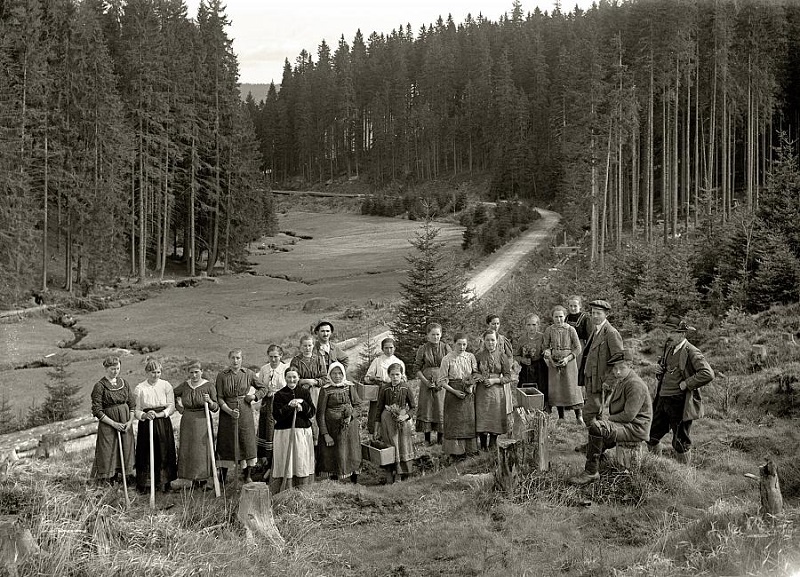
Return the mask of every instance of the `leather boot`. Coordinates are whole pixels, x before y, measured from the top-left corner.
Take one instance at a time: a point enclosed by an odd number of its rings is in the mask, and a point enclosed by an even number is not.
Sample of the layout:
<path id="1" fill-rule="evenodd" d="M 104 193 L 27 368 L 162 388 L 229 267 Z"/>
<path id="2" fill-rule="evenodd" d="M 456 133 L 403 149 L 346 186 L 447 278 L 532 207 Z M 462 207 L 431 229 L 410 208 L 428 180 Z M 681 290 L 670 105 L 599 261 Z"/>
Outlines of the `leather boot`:
<path id="1" fill-rule="evenodd" d="M 676 462 L 689 466 L 691 466 L 691 451 L 687 451 L 682 453 L 676 453 Z"/>
<path id="2" fill-rule="evenodd" d="M 357 484 L 358 480 L 358 473 L 355 472 L 350 475 L 350 479 L 353 484 Z"/>

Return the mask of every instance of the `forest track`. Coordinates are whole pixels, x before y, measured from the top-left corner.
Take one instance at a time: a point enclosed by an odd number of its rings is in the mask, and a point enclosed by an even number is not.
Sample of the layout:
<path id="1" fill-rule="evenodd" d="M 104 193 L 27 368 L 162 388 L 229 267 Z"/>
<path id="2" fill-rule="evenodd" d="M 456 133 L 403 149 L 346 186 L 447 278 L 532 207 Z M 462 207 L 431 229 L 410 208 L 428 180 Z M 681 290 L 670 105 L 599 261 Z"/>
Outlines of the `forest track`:
<path id="1" fill-rule="evenodd" d="M 484 266 L 471 274 L 467 281 L 467 289 L 472 292 L 476 298 L 481 298 L 499 285 L 511 272 L 520 268 L 525 258 L 534 252 L 546 246 L 561 218 L 558 213 L 540 208 L 536 208 L 543 218 L 535 221 L 528 231 L 513 241 L 501 248 L 488 258 Z M 349 359 L 350 367 L 355 367 L 360 361 L 361 346 L 364 341 L 360 341 L 346 352 Z M 378 343 L 391 335 L 391 331 L 384 331 L 372 337 L 373 342 Z"/>

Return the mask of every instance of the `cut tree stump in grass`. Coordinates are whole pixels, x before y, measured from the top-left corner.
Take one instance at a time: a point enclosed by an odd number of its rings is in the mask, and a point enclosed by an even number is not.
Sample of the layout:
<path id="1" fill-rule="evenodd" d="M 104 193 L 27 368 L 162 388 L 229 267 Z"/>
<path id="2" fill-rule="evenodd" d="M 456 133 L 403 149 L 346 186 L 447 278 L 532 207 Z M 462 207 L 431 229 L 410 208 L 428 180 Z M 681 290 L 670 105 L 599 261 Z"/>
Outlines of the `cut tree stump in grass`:
<path id="1" fill-rule="evenodd" d="M 497 466 L 495 472 L 495 489 L 509 493 L 513 492 L 516 486 L 518 477 L 533 471 L 547 471 L 549 467 L 549 453 L 547 444 L 548 416 L 540 410 L 526 410 L 519 407 L 515 409 L 512 435 L 512 439 L 499 439 L 497 445 Z"/>
<path id="2" fill-rule="evenodd" d="M 523 441 L 524 455 L 519 456 L 524 472 L 529 472 L 533 470 L 542 471 L 549 471 L 549 450 L 547 445 L 548 431 L 548 417 L 542 410 L 526 410 L 518 406 L 515 410 L 512 437 Z"/>
<path id="3" fill-rule="evenodd" d="M 760 366 L 765 366 L 767 359 L 767 349 L 766 345 L 755 344 L 751 346 L 751 352 L 754 363 Z"/>
<path id="4" fill-rule="evenodd" d="M 30 555 L 38 553 L 40 549 L 29 530 L 23 527 L 18 517 L 13 515 L 0 516 L 0 567 L 13 577 L 18 576 L 17 565 Z"/>
<path id="5" fill-rule="evenodd" d="M 641 462 L 645 452 L 645 442 L 628 442 L 626 443 L 617 443 L 616 448 L 615 457 L 618 462 L 627 469 L 632 471 L 636 470 L 641 466 Z"/>
<path id="6" fill-rule="evenodd" d="M 762 516 L 766 517 L 779 515 L 783 510 L 783 502 L 776 464 L 771 460 L 769 460 L 759 468 L 760 474 L 760 483 L 759 487 L 761 504 L 761 512 Z"/>
<path id="7" fill-rule="evenodd" d="M 45 434 L 40 438 L 39 443 L 35 451 L 35 457 L 47 459 L 56 456 L 61 456 L 66 453 L 65 446 L 65 439 L 64 435 L 56 433 L 48 433 L 50 434 Z"/>
<path id="8" fill-rule="evenodd" d="M 246 483 L 241 490 L 237 517 L 244 526 L 248 539 L 260 542 L 265 538 L 275 547 L 283 547 L 285 543 L 275 524 L 272 509 L 271 493 L 268 486 L 264 483 Z"/>

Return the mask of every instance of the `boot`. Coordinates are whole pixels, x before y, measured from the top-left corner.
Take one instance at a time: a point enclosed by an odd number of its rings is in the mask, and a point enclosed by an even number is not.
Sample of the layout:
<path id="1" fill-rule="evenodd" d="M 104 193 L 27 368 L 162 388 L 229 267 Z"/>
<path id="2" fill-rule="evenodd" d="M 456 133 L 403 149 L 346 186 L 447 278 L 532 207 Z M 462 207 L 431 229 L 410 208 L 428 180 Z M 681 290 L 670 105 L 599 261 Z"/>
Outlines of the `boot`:
<path id="1" fill-rule="evenodd" d="M 491 449 L 491 448 L 495 448 L 498 435 L 494 434 L 489 434 L 488 439 L 488 443 L 487 447 Z"/>
<path id="2" fill-rule="evenodd" d="M 576 423 L 585 428 L 586 424 L 582 416 L 582 410 L 580 409 L 574 409 L 574 411 L 576 418 Z"/>
<path id="3" fill-rule="evenodd" d="M 219 470 L 219 479 L 222 484 L 226 483 L 227 478 L 228 468 L 224 467 L 220 467 Z"/>
<path id="4" fill-rule="evenodd" d="M 682 453 L 676 453 L 676 462 L 689 466 L 691 466 L 691 451 L 686 451 Z"/>
<path id="5" fill-rule="evenodd" d="M 582 444 L 574 447 L 574 452 L 581 453 L 585 454 L 588 447 L 588 443 L 584 443 Z"/>
<path id="6" fill-rule="evenodd" d="M 444 439 L 443 433 L 439 432 L 437 434 L 437 444 L 440 445 L 443 443 L 443 437 Z"/>
<path id="7" fill-rule="evenodd" d="M 424 441 L 426 446 L 430 446 L 431 444 L 431 433 L 429 432 L 425 432 L 424 435 Z"/>
<path id="8" fill-rule="evenodd" d="M 353 484 L 357 484 L 358 480 L 358 473 L 355 472 L 350 475 L 350 479 Z"/>
<path id="9" fill-rule="evenodd" d="M 479 433 L 480 449 L 482 450 L 487 450 L 487 434 L 483 433 Z"/>
<path id="10" fill-rule="evenodd" d="M 568 483 L 572 485 L 580 486 L 587 485 L 600 479 L 599 471 L 592 473 L 585 470 L 578 475 L 568 479 Z"/>
<path id="11" fill-rule="evenodd" d="M 661 445 L 660 443 L 652 444 L 651 445 L 648 441 L 647 446 L 648 450 L 650 454 L 652 454 L 656 456 L 661 456 L 662 452 Z"/>

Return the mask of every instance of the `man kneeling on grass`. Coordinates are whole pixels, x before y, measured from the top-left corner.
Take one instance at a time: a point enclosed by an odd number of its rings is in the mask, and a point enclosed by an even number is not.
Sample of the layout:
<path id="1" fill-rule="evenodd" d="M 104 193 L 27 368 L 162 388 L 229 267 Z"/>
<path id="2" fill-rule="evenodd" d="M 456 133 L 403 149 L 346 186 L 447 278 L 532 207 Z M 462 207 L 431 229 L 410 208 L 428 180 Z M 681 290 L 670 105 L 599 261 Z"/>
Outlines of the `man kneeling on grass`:
<path id="1" fill-rule="evenodd" d="M 575 485 L 585 485 L 599 479 L 599 465 L 600 457 L 605 450 L 615 447 L 617 443 L 641 442 L 648 440 L 653 415 L 651 398 L 648 388 L 637 374 L 631 368 L 631 354 L 629 350 L 625 350 L 612 356 L 607 362 L 613 375 L 612 388 L 607 402 L 608 408 L 608 416 L 602 409 L 598 417 L 589 424 L 589 439 L 586 455 L 585 470 L 578 475 L 569 479 L 569 483 Z"/>

